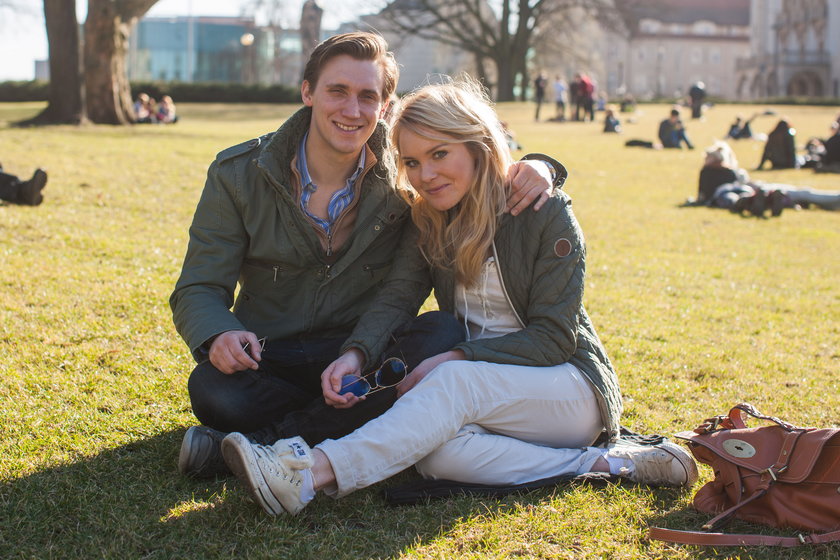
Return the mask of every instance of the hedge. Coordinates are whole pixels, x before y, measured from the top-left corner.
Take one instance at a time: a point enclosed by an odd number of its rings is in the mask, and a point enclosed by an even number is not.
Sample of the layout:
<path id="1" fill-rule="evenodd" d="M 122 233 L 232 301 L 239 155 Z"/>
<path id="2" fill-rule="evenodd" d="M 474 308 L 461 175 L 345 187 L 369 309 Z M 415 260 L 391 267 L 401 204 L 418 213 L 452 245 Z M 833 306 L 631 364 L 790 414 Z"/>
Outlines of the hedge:
<path id="1" fill-rule="evenodd" d="M 273 103 L 300 103 L 300 92 L 298 88 L 280 85 L 254 85 L 219 83 L 141 82 L 131 82 L 131 89 L 133 99 L 140 92 L 144 92 L 157 99 L 164 95 L 169 95 L 177 102 L 245 103 L 250 102 Z M 43 101 L 48 100 L 48 82 L 38 81 L 9 81 L 0 83 L 0 102 Z"/>
<path id="2" fill-rule="evenodd" d="M 172 82 L 132 82 L 131 87 L 133 99 L 140 92 L 144 92 L 157 99 L 164 95 L 169 95 L 177 102 L 245 103 L 250 102 L 273 103 L 300 103 L 300 88 L 282 85 L 250 85 L 234 83 L 194 83 Z M 0 102 L 43 101 L 48 100 L 48 82 L 38 81 L 9 81 L 0 83 Z M 757 100 L 738 101 L 719 98 L 710 98 L 708 102 L 717 103 L 787 105 L 840 106 L 840 98 L 777 97 Z M 636 100 L 636 104 L 653 103 L 675 103 L 674 97 L 646 100 Z M 609 102 L 619 102 L 618 98 Z"/>

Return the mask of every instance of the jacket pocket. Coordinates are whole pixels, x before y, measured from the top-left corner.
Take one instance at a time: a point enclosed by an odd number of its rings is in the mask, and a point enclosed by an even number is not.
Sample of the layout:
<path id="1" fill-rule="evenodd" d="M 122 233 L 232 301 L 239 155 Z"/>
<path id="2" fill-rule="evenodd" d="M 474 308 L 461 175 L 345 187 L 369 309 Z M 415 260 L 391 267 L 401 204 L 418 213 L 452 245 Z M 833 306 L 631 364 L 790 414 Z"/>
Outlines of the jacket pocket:
<path id="1" fill-rule="evenodd" d="M 369 275 L 375 282 L 382 283 L 390 271 L 392 262 L 382 262 L 380 263 L 367 263 L 362 265 L 362 270 Z"/>
<path id="2" fill-rule="evenodd" d="M 276 283 L 284 270 L 284 266 L 266 261 L 255 259 L 246 258 L 244 261 L 244 265 L 256 268 L 270 273 L 269 278 L 269 282 Z"/>

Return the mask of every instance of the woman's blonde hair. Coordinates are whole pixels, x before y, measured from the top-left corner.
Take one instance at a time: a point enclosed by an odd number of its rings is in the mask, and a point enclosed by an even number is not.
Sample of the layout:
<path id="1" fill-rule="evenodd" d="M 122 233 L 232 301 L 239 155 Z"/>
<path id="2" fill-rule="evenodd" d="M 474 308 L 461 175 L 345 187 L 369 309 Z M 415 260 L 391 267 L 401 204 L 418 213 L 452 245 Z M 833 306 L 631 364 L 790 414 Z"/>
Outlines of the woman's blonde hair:
<path id="1" fill-rule="evenodd" d="M 705 150 L 706 157 L 710 158 L 724 167 L 732 169 L 738 169 L 738 162 L 734 152 L 727 142 L 720 140 L 718 140 Z"/>
<path id="2" fill-rule="evenodd" d="M 393 145 L 398 147 L 399 135 L 405 129 L 427 139 L 449 143 L 463 143 L 475 160 L 475 178 L 464 198 L 453 208 L 447 211 L 436 211 L 411 187 L 404 163 L 398 158 L 398 186 L 412 203 L 412 218 L 419 231 L 421 251 L 433 267 L 454 268 L 456 280 L 468 286 L 477 280 L 484 262 L 490 254 L 499 216 L 504 212 L 507 196 L 506 175 L 512 161 L 502 126 L 481 85 L 465 76 L 453 82 L 423 86 L 404 98 L 392 130 Z"/>

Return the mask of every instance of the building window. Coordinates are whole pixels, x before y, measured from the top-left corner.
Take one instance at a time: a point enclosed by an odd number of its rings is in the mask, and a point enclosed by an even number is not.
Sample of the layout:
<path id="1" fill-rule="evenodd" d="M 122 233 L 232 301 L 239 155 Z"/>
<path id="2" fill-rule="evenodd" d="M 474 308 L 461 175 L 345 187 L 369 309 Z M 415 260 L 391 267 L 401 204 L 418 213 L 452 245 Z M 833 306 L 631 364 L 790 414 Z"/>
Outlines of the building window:
<path id="1" fill-rule="evenodd" d="M 715 64 L 715 65 L 720 64 L 721 60 L 721 54 L 720 49 L 716 48 L 712 48 L 710 52 L 710 63 Z"/>
<path id="2" fill-rule="evenodd" d="M 703 55 L 701 47 L 695 47 L 691 49 L 691 62 L 694 64 L 700 64 L 702 61 Z"/>

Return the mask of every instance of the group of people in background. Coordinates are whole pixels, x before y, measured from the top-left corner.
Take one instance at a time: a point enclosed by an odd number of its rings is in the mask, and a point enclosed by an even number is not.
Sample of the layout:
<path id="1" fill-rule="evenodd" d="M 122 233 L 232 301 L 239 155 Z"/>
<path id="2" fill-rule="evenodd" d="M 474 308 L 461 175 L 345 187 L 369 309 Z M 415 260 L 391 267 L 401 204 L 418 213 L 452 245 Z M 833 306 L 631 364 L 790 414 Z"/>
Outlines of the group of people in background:
<path id="1" fill-rule="evenodd" d="M 146 93 L 140 93 L 137 98 L 134 104 L 134 110 L 137 124 L 149 124 L 153 123 L 170 124 L 178 121 L 175 105 L 172 99 L 169 95 L 164 95 L 158 103 Z"/>
<path id="2" fill-rule="evenodd" d="M 697 198 L 686 201 L 687 206 L 704 206 L 728 209 L 735 213 L 762 217 L 768 212 L 773 216 L 779 216 L 785 208 L 798 209 L 813 207 L 836 211 L 840 209 L 840 190 L 829 191 L 791 185 L 752 180 L 745 169 L 740 167 L 732 149 L 726 141 L 717 141 L 705 151 L 704 164 L 700 172 Z M 825 140 L 811 139 L 807 145 L 815 147 L 813 153 L 802 157 L 795 153 L 795 131 L 786 119 L 781 119 L 774 129 L 768 136 L 761 160 L 756 170 L 761 170 L 766 162 L 770 162 L 773 169 L 783 169 L 811 167 L 820 172 L 840 172 L 840 115 L 830 124 L 831 136 Z M 740 138 L 730 134 L 729 138 Z"/>
<path id="3" fill-rule="evenodd" d="M 840 210 L 840 191 L 820 191 L 805 187 L 752 180 L 739 165 L 731 148 L 724 139 L 716 142 L 705 151 L 697 198 L 686 201 L 686 206 L 705 206 L 729 209 L 736 213 L 762 217 L 769 212 L 773 216 L 779 216 L 785 208 L 803 209 L 812 206 L 829 210 Z M 810 138 L 805 146 L 805 154 L 797 154 L 795 137 L 796 131 L 787 118 L 781 118 L 769 134 L 754 133 L 751 126 L 756 117 L 776 115 L 774 111 L 769 110 L 746 117 L 738 116 L 726 132 L 725 140 L 751 139 L 765 142 L 760 162 L 755 169 L 761 171 L 768 162 L 772 169 L 812 168 L 817 172 L 840 172 L 840 114 L 831 124 L 831 135 L 827 138 Z M 570 120 L 594 120 L 595 104 L 595 85 L 588 76 L 579 72 L 569 86 L 558 74 L 554 82 L 556 113 L 552 121 L 566 121 L 566 106 L 570 109 Z M 655 149 L 694 149 L 694 145 L 688 135 L 680 114 L 680 106 L 675 105 L 668 116 L 659 123 L 656 140 L 631 139 L 625 142 L 625 146 Z M 707 96 L 704 82 L 697 81 L 689 88 L 685 101 L 693 119 L 702 118 Z M 621 133 L 621 123 L 614 108 L 605 106 L 596 108 L 604 110 L 603 133 Z M 545 97 L 548 80 L 545 73 L 540 73 L 534 83 L 537 105 L 536 121 L 540 119 L 540 107 Z"/>
<path id="4" fill-rule="evenodd" d="M 594 80 L 584 73 L 576 73 L 571 83 L 567 84 L 560 75 L 556 75 L 553 84 L 553 90 L 555 106 L 555 114 L 551 121 L 562 122 L 567 120 L 566 113 L 567 106 L 569 110 L 568 120 L 577 121 L 594 121 L 596 106 L 603 111 L 606 99 L 595 95 L 596 87 Z M 548 83 L 548 79 L 545 73 L 541 71 L 534 81 L 535 101 L 537 105 L 535 119 L 539 122 L 541 105 L 545 100 Z"/>

